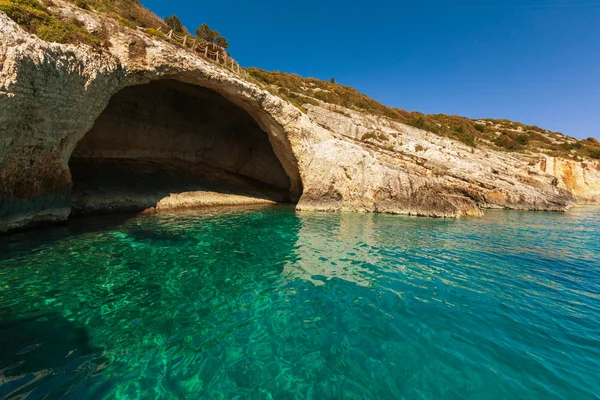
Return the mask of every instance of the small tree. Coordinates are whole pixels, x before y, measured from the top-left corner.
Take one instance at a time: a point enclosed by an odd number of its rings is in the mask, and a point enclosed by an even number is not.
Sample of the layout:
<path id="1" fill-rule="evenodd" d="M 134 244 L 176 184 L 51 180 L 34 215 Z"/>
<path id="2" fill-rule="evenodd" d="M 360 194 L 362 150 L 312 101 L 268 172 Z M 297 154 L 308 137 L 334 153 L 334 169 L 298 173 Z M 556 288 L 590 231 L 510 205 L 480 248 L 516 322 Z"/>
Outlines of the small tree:
<path id="1" fill-rule="evenodd" d="M 215 38 L 214 35 L 214 31 L 210 29 L 210 28 L 207 24 L 203 23 L 196 30 L 196 35 L 200 38 L 210 43 L 213 43 Z"/>
<path id="2" fill-rule="evenodd" d="M 334 84 L 336 84 L 336 79 L 335 78 L 331 78 L 330 82 Z"/>
<path id="3" fill-rule="evenodd" d="M 185 29 L 183 25 L 177 16 L 175 14 L 170 17 L 165 17 L 164 20 L 165 24 L 172 30 L 177 33 L 184 33 Z"/>
<path id="4" fill-rule="evenodd" d="M 215 45 L 216 44 L 224 48 L 225 49 L 227 49 L 230 45 L 225 38 L 220 35 L 217 31 L 213 31 L 216 33 Z"/>
<path id="5" fill-rule="evenodd" d="M 227 49 L 230 45 L 224 37 L 220 35 L 218 31 L 211 29 L 207 24 L 203 23 L 196 30 L 196 35 L 200 38 L 208 42 L 222 47 Z"/>

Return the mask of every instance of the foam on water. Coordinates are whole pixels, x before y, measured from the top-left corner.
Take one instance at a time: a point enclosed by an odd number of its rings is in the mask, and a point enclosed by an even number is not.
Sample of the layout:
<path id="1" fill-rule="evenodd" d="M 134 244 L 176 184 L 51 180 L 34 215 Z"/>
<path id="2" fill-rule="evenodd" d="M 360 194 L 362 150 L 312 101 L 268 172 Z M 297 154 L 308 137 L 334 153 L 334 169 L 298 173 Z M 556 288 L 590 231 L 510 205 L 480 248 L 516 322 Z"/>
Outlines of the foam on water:
<path id="1" fill-rule="evenodd" d="M 565 213 L 487 212 L 484 219 L 434 220 L 379 215 L 294 213 L 291 208 L 277 207 L 213 212 L 206 211 L 81 219 L 65 226 L 0 238 L 0 397 L 53 398 L 149 398 L 398 399 L 405 398 L 592 399 L 600 394 L 600 208 L 581 208 Z"/>

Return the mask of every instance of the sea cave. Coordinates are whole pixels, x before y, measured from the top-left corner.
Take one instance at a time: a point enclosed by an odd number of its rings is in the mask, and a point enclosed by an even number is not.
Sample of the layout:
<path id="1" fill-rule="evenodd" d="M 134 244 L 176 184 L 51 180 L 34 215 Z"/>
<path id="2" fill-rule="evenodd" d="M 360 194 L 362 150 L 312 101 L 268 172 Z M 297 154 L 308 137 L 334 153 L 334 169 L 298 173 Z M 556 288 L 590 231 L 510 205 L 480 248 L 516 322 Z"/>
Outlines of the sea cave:
<path id="1" fill-rule="evenodd" d="M 222 95 L 210 89 L 174 80 L 160 80 L 141 85 L 125 87 L 113 96 L 90 130 L 77 144 L 69 160 L 69 166 L 72 176 L 72 215 L 103 212 L 194 207 L 205 205 L 221 205 L 292 202 L 298 198 L 297 189 L 292 191 L 290 178 L 276 155 L 268 135 L 248 112 Z"/>

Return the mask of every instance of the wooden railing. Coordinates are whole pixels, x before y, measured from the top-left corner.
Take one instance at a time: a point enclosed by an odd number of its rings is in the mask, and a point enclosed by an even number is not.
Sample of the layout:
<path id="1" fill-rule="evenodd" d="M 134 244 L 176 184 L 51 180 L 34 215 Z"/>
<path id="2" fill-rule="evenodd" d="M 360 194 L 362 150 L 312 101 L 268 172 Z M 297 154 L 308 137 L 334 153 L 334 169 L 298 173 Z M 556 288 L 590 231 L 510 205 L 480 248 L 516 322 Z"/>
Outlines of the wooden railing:
<path id="1" fill-rule="evenodd" d="M 210 43 L 202 39 L 184 34 L 180 35 L 171 30 L 165 35 L 165 39 L 172 43 L 177 43 L 199 55 L 200 55 L 211 61 L 215 62 L 239 74 L 244 74 L 245 72 L 235 60 L 231 58 L 224 48 L 213 43 Z"/>

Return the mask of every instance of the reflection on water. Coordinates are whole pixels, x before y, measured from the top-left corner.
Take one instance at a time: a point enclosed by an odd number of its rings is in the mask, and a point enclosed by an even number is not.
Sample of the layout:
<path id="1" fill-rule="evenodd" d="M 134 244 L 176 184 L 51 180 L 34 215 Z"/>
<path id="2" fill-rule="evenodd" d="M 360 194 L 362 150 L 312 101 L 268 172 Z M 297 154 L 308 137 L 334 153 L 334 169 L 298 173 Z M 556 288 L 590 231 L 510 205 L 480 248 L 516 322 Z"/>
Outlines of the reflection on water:
<path id="1" fill-rule="evenodd" d="M 600 390 L 595 371 L 600 370 L 600 261 L 599 208 L 584 208 L 565 213 L 488 212 L 484 219 L 434 220 L 367 214 L 297 214 L 285 207 L 186 212 L 79 220 L 70 225 L 0 239 L 0 397 L 99 398 L 390 398 L 593 398 Z"/>

